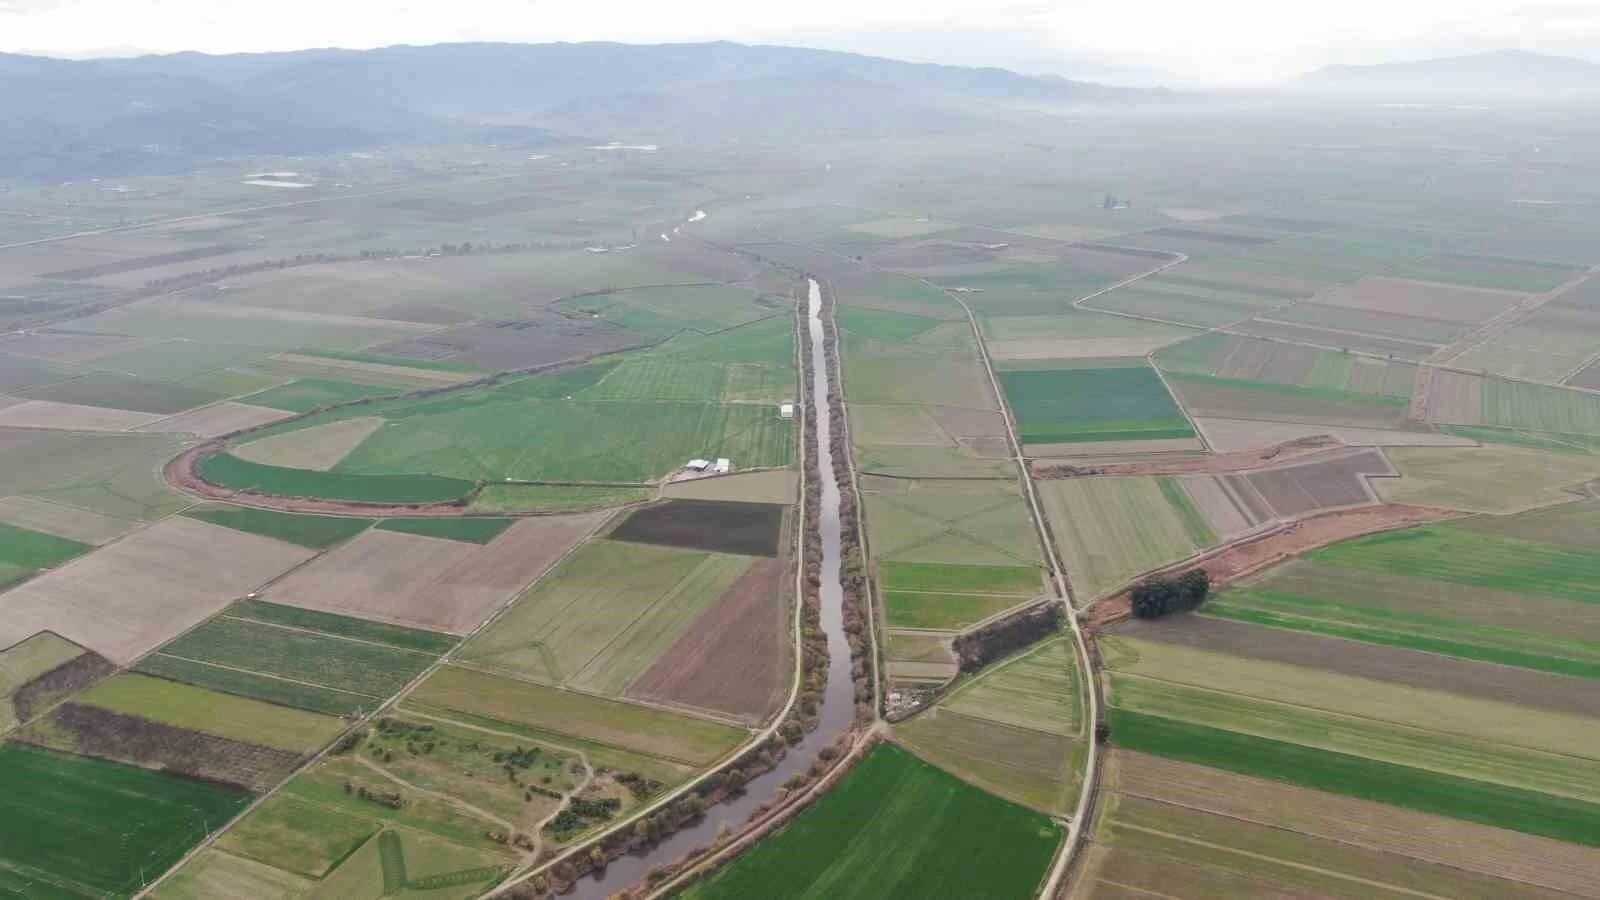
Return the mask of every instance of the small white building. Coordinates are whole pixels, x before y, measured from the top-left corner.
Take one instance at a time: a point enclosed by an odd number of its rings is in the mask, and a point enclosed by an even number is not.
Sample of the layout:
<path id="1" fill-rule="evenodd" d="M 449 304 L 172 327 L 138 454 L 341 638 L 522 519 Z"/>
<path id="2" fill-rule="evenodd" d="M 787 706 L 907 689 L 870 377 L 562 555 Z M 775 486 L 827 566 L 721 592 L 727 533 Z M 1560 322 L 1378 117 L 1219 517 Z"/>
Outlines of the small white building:
<path id="1" fill-rule="evenodd" d="M 703 472 L 710 468 L 712 464 L 709 460 L 695 458 L 687 462 L 684 468 L 690 471 L 699 472 Z"/>
<path id="2" fill-rule="evenodd" d="M 793 419 L 795 414 L 795 403 L 787 401 L 780 404 L 779 409 L 780 418 L 785 419 Z"/>
<path id="3" fill-rule="evenodd" d="M 731 470 L 731 461 L 727 458 L 718 458 L 713 467 L 714 474 L 728 474 Z"/>

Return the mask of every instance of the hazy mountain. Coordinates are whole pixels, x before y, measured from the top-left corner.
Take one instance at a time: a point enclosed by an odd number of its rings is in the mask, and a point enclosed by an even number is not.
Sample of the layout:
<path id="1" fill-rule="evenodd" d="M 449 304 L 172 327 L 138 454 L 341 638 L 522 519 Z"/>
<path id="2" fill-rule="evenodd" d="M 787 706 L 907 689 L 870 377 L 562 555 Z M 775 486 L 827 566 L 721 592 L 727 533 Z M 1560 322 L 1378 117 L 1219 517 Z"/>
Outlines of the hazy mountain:
<path id="1" fill-rule="evenodd" d="M 311 153 L 411 140 L 516 134 L 529 143 L 562 139 L 785 140 L 803 136 L 914 134 L 970 128 L 1009 104 L 1124 103 L 1149 94 L 1055 78 L 1035 78 L 1000 69 L 916 64 L 841 52 L 720 42 L 645 46 L 602 43 L 529 45 L 471 44 L 211 56 L 197 53 L 76 61 L 0 54 L 0 175 L 51 177 L 184 168 L 197 159 L 248 153 Z"/>
<path id="2" fill-rule="evenodd" d="M 1445 97 L 1468 100 L 1560 101 L 1589 96 L 1600 97 L 1600 64 L 1576 58 L 1513 50 L 1506 50 L 1412 62 L 1358 66 L 1329 66 L 1301 77 L 1298 86 L 1319 91 L 1419 99 Z"/>

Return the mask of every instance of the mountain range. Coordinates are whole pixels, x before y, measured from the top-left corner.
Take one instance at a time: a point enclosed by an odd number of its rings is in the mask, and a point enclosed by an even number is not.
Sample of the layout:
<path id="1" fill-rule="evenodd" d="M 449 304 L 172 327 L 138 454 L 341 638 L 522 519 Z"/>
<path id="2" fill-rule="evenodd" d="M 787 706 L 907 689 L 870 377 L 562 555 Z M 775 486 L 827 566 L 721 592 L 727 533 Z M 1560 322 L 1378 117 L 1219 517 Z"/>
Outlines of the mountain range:
<path id="1" fill-rule="evenodd" d="M 1463 100 L 1526 101 L 1550 102 L 1600 96 L 1600 64 L 1583 59 L 1517 50 L 1497 51 L 1408 62 L 1368 65 L 1341 65 L 1325 67 L 1301 77 L 1297 86 L 1316 91 L 1380 95 L 1391 98 L 1454 98 Z"/>
<path id="2" fill-rule="evenodd" d="M 998 110 L 1017 104 L 1124 103 L 1153 93 L 985 68 L 917 64 L 842 52 L 720 42 L 693 44 L 461 44 L 213 56 L 197 53 L 74 61 L 32 56 L 0 55 L 0 176 L 48 178 L 183 170 L 201 159 L 247 154 L 311 154 L 410 141 L 485 138 L 537 145 L 561 140 L 782 141 L 849 136 L 915 135 L 972 128 Z"/>

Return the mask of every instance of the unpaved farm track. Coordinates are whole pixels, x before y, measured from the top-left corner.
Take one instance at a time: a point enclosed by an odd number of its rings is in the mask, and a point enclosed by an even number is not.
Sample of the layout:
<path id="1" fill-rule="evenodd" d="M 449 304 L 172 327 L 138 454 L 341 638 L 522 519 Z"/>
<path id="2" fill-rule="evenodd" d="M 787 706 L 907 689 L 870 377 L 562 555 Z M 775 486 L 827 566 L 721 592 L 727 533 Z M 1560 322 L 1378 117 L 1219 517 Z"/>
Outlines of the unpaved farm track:
<path id="1" fill-rule="evenodd" d="M 1282 442 L 1266 448 L 1212 453 L 1205 456 L 1185 459 L 1161 459 L 1126 462 L 1088 463 L 1081 465 L 1061 464 L 1032 466 L 1032 476 L 1038 479 L 1056 479 L 1095 475 L 1147 475 L 1220 474 L 1246 471 L 1290 459 L 1348 445 L 1331 435 L 1314 435 Z"/>

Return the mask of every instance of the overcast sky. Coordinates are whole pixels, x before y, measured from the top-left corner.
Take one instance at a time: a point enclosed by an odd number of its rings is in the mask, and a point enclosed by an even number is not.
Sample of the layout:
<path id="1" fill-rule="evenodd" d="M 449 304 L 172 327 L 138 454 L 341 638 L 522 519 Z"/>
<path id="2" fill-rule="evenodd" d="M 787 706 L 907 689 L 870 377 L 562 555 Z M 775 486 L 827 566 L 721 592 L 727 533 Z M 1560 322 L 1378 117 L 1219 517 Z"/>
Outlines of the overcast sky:
<path id="1" fill-rule="evenodd" d="M 648 42 L 721 39 L 815 45 L 924 60 L 1003 65 L 1035 72 L 1079 73 L 1105 66 L 1165 70 L 1187 80 L 1221 84 L 1268 81 L 1334 62 L 1378 62 L 1509 46 L 1600 58 L 1600 0 L 1344 0 L 1310 3 L 1287 0 L 1061 0 L 1054 2 L 983 0 L 805 0 L 789 4 L 748 0 L 179 0 L 0 0 L 0 50 L 70 56 L 189 50 L 228 52 L 482 40 L 518 41 L 601 40 Z"/>

